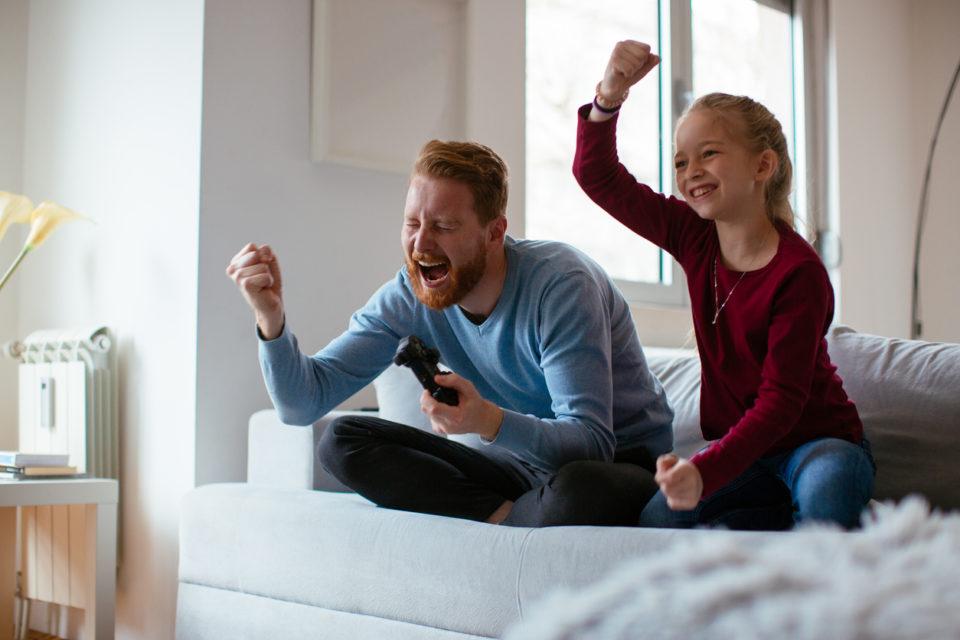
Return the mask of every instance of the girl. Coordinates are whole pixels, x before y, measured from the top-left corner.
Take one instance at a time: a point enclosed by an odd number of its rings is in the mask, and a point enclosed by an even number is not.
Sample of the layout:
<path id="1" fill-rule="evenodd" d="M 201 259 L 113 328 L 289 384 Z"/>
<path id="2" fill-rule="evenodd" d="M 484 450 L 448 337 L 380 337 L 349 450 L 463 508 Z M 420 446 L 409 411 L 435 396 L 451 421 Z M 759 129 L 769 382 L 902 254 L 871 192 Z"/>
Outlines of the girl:
<path id="1" fill-rule="evenodd" d="M 824 266 L 811 246 L 793 228 L 793 214 L 788 201 L 792 171 L 781 126 L 767 109 L 749 98 L 710 93 L 693 103 L 679 121 L 675 135 L 676 182 L 683 200 L 659 194 L 637 181 L 617 159 L 615 132 L 617 113 L 629 90 L 661 60 L 644 43 L 626 41 L 616 44 L 592 104 L 580 109 L 574 174 L 586 194 L 621 223 L 671 253 L 686 272 L 701 367 L 701 430 L 711 444 L 687 461 L 670 454 L 658 458 L 656 478 L 660 490 L 639 518 L 642 526 L 687 526 L 716 521 L 717 514 L 750 507 L 753 497 L 785 485 L 791 496 L 793 522 L 826 521 L 854 528 L 872 493 L 875 468 L 856 408 L 847 397 L 827 353 L 825 335 L 833 317 L 833 292 Z"/>

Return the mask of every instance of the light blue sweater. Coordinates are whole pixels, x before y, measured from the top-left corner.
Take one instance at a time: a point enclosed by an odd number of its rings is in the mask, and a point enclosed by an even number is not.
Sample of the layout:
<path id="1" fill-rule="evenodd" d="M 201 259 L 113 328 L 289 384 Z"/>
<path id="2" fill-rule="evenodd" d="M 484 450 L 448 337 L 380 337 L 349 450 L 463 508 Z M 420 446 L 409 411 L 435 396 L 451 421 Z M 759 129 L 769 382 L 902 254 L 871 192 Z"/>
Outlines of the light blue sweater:
<path id="1" fill-rule="evenodd" d="M 672 448 L 672 414 L 660 384 L 648 369 L 626 301 L 603 270 L 586 255 L 563 243 L 505 239 L 507 273 L 501 297 L 491 315 L 480 326 L 470 322 L 457 305 L 439 312 L 420 303 L 412 290 L 404 267 L 352 316 L 348 329 L 312 357 L 302 353 L 293 334 L 286 327 L 280 338 L 260 342 L 260 359 L 267 387 L 282 420 L 289 424 L 310 424 L 377 377 L 390 364 L 400 339 L 413 333 L 440 352 L 442 364 L 473 383 L 481 396 L 504 409 L 504 418 L 497 438 L 489 443 L 476 436 L 464 442 L 540 481 L 567 462 L 580 459 L 611 460 L 615 449 L 645 445 L 654 457 Z"/>

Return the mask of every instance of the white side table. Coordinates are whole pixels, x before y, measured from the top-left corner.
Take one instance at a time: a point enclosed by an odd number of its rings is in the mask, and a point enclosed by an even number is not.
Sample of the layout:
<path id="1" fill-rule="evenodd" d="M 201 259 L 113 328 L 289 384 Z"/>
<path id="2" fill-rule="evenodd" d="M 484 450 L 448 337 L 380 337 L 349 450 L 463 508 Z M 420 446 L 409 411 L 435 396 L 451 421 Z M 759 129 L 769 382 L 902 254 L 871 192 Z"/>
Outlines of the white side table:
<path id="1" fill-rule="evenodd" d="M 56 505 L 89 505 L 94 515 L 88 519 L 83 553 L 85 557 L 85 592 L 94 598 L 93 602 L 87 601 L 84 617 L 84 636 L 89 639 L 110 640 L 114 638 L 115 625 L 116 553 L 118 501 L 118 481 L 111 479 L 87 478 L 65 478 L 32 480 L 0 480 L 0 640 L 11 637 L 13 630 L 13 606 L 16 583 L 15 570 L 16 507 Z"/>

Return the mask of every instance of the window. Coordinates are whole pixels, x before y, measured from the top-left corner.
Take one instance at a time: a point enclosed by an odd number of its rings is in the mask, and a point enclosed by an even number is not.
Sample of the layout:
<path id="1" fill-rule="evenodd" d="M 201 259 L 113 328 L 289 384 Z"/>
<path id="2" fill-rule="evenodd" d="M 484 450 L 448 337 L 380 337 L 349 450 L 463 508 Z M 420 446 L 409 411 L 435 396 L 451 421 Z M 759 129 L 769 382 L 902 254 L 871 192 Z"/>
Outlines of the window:
<path id="1" fill-rule="evenodd" d="M 620 158 L 636 178 L 664 192 L 673 192 L 673 131 L 676 119 L 691 97 L 714 91 L 748 95 L 765 104 L 780 119 L 791 146 L 797 129 L 792 17 L 789 0 L 527 0 L 526 195 L 526 237 L 562 240 L 580 248 L 599 261 L 616 280 L 631 303 L 683 304 L 686 297 L 681 273 L 668 254 L 629 231 L 592 203 L 572 178 L 577 108 L 590 100 L 615 42 L 624 38 L 645 41 L 664 58 L 658 71 L 642 80 L 623 107 L 618 132 Z"/>

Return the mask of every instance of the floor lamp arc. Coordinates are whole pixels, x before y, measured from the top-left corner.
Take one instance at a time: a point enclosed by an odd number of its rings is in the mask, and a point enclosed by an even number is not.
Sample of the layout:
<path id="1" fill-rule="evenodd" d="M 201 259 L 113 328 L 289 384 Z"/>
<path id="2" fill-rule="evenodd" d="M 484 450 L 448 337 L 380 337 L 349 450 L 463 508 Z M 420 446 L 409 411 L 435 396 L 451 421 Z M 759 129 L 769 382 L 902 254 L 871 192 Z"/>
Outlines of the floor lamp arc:
<path id="1" fill-rule="evenodd" d="M 932 168 L 936 146 L 942 124 L 949 107 L 950 102 L 960 74 L 960 62 L 958 62 L 937 122 L 934 131 L 928 156 L 918 211 L 913 263 L 912 295 L 911 306 L 911 338 L 916 339 L 922 337 L 922 322 L 920 318 L 919 303 L 919 266 L 922 234 L 926 217 L 927 199 Z"/>

